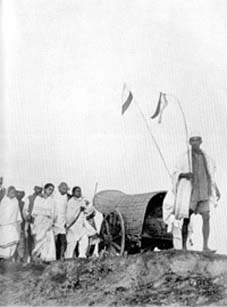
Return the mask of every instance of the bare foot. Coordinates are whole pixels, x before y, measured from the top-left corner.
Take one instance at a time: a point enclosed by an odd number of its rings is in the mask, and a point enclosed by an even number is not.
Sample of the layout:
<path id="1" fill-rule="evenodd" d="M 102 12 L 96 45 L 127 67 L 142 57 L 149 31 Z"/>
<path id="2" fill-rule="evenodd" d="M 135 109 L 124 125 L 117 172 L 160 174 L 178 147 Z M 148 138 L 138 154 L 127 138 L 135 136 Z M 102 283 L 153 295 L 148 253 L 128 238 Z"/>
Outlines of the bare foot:
<path id="1" fill-rule="evenodd" d="M 210 253 L 215 253 L 216 251 L 217 250 L 213 250 L 207 247 L 208 248 L 203 248 L 203 252 Z"/>

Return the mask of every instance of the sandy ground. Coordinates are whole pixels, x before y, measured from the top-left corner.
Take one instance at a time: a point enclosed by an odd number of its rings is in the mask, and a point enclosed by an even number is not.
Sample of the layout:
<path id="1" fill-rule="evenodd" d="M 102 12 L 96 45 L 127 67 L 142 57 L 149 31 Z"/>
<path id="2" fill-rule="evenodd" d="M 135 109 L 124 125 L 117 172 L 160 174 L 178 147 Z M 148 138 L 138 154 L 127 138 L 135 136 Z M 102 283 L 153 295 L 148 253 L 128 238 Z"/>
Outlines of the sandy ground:
<path id="1" fill-rule="evenodd" d="M 227 256 L 194 252 L 170 251 L 154 252 L 113 258 L 109 257 L 88 260 L 84 259 L 61 262 L 54 262 L 47 265 L 32 265 L 22 266 L 22 264 L 5 262 L 0 262 L 0 289 L 1 305 L 45 305 L 114 306 L 133 306 L 137 305 L 142 306 L 150 305 L 193 306 L 209 305 L 216 306 L 227 305 Z"/>

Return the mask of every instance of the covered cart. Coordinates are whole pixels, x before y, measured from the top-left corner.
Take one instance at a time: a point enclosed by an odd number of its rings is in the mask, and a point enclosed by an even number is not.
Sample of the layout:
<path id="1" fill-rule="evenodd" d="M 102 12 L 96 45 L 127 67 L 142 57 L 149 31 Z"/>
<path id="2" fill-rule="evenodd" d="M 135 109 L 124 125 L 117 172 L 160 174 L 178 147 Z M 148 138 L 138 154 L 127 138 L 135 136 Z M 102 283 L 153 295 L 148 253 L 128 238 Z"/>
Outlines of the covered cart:
<path id="1" fill-rule="evenodd" d="M 143 249 L 149 249 L 153 250 L 156 247 L 160 249 L 167 249 L 173 247 L 172 238 L 171 234 L 167 233 L 165 224 L 162 219 L 162 206 L 166 191 L 161 191 L 143 194 L 129 195 L 117 190 L 106 190 L 96 194 L 94 198 L 94 206 L 99 212 L 103 213 L 104 217 L 100 233 L 101 240 L 100 244 L 100 248 L 106 250 L 112 254 L 122 255 L 126 251 L 130 253 L 137 252 Z"/>

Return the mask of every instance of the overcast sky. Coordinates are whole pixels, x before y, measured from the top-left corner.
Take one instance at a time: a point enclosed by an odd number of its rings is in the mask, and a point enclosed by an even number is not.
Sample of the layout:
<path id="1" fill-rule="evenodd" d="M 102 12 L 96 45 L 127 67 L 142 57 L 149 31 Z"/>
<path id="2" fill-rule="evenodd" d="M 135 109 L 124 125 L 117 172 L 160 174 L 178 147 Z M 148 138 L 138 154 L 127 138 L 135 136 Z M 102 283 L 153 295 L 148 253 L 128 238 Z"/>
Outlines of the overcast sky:
<path id="1" fill-rule="evenodd" d="M 222 199 L 217 209 L 212 214 L 212 235 L 211 242 L 221 252 L 227 253 L 227 205 L 226 181 L 227 165 L 226 161 L 227 145 L 226 97 L 227 45 L 227 4 L 225 0 L 221 1 L 127 0 L 92 0 L 83 1 L 73 0 L 2 0 L 1 47 L 2 84 L 1 93 L 1 138 L 0 169 L 5 178 L 5 185 L 14 184 L 19 188 L 31 192 L 34 184 L 50 182 L 57 184 L 64 179 L 70 186 L 81 185 L 86 195 L 91 198 L 97 181 L 100 189 L 119 189 L 127 193 L 139 193 L 170 188 L 170 180 L 144 123 L 133 103 L 122 118 L 121 113 L 121 94 L 123 83 L 127 83 L 148 121 L 151 129 L 160 146 L 169 168 L 172 172 L 177 156 L 186 149 L 184 128 L 181 116 L 174 99 L 169 99 L 169 104 L 165 111 L 162 125 L 149 119 L 155 109 L 160 91 L 173 93 L 180 99 L 187 118 L 189 130 L 199 130 L 203 136 L 203 148 L 217 163 L 217 182 L 222 193 Z"/>

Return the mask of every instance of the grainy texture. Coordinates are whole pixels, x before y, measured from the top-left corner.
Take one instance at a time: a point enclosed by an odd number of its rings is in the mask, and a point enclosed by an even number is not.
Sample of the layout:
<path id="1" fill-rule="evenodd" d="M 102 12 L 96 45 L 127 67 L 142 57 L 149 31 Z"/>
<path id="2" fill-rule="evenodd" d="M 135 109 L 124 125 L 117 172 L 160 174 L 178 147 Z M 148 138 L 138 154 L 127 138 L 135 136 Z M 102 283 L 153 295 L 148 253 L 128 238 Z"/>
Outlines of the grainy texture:
<path id="1" fill-rule="evenodd" d="M 18 264 L 12 264 L 5 262 L 0 263 L 0 279 L 1 305 L 13 304 L 28 305 L 84 305 L 88 306 L 95 305 L 115 306 L 130 305 L 169 305 L 180 306 L 223 305 L 227 304 L 227 257 L 221 255 L 205 254 L 197 252 L 172 251 L 152 252 L 130 256 L 112 258 L 108 257 L 88 260 L 78 260 L 62 262 L 55 262 L 49 265 L 31 265 L 24 267 Z"/>

